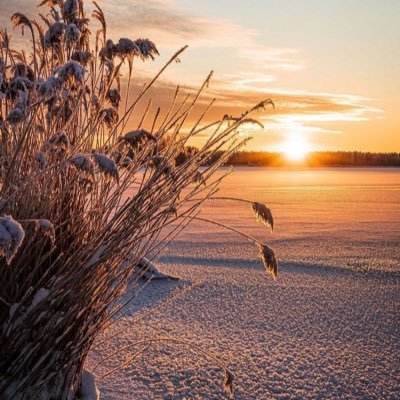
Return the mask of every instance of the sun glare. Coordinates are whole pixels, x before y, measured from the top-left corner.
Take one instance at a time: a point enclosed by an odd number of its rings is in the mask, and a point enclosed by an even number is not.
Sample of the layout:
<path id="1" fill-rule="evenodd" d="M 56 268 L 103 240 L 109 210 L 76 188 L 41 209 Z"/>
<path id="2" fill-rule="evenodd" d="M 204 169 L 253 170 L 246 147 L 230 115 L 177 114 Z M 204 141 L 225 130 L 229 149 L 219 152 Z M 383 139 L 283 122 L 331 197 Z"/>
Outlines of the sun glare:
<path id="1" fill-rule="evenodd" d="M 303 161 L 309 150 L 307 142 L 301 137 L 291 137 L 282 145 L 282 150 L 286 158 L 290 161 L 299 162 Z"/>

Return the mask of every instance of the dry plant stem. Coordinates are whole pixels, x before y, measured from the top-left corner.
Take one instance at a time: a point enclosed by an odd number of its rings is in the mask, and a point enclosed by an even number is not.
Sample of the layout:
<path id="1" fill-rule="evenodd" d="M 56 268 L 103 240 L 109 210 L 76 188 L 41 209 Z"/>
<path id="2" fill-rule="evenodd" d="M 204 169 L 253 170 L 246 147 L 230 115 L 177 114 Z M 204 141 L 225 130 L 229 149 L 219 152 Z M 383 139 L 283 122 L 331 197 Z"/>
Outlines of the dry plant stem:
<path id="1" fill-rule="evenodd" d="M 154 307 L 147 311 L 139 314 L 135 317 L 131 318 L 130 323 L 132 325 L 135 323 L 139 323 L 145 319 L 148 316 L 154 313 L 164 307 L 170 304 L 187 293 L 192 290 L 196 287 L 200 286 L 203 282 L 197 282 L 183 289 L 176 294 L 171 297 L 164 302 L 159 304 L 158 306 Z M 124 328 L 119 330 L 113 334 L 103 339 L 100 342 L 93 344 L 92 349 L 99 347 L 110 340 L 116 337 L 123 332 L 127 330 Z M 97 367 L 95 366 L 92 371 L 93 373 Z"/>
<path id="2" fill-rule="evenodd" d="M 210 359 L 223 369 L 229 371 L 229 368 L 220 359 L 199 347 L 188 341 L 171 337 L 165 336 L 167 337 L 159 337 L 141 340 L 135 342 L 125 346 L 120 347 L 119 349 L 111 353 L 106 357 L 101 360 L 100 364 L 116 355 L 122 351 L 144 344 L 159 342 L 170 342 L 174 344 L 184 345 L 197 352 L 203 355 L 206 359 Z"/>
<path id="3" fill-rule="evenodd" d="M 250 241 L 256 244 L 262 245 L 262 242 L 261 242 L 257 239 L 249 235 L 230 226 L 209 219 L 198 217 L 194 217 L 193 219 L 209 223 L 218 226 L 236 233 L 244 237 Z"/>

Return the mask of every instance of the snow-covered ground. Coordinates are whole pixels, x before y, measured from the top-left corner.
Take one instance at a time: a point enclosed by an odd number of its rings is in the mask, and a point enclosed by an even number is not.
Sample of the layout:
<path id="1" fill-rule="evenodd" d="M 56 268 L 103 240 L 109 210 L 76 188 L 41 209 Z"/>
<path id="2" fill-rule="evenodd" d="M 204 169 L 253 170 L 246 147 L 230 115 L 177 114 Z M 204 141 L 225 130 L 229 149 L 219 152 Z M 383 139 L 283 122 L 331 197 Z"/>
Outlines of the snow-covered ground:
<path id="1" fill-rule="evenodd" d="M 167 253 L 158 263 L 161 271 L 180 277 L 181 281 L 157 281 L 149 285 L 140 297 L 133 302 L 126 315 L 118 321 L 107 334 L 121 332 L 102 349 L 97 349 L 90 354 L 88 365 L 89 371 L 102 356 L 151 335 L 158 329 L 157 336 L 171 336 L 193 342 L 228 365 L 236 376 L 235 399 L 399 399 L 400 392 L 400 169 L 317 169 L 300 171 L 281 169 L 239 168 L 223 184 L 221 195 L 238 196 L 267 203 L 274 212 L 276 228 L 272 236 L 265 226 L 257 224 L 249 205 L 217 200 L 207 206 L 201 215 L 230 224 L 268 242 L 275 250 L 280 261 L 280 274 L 276 283 L 265 275 L 256 247 L 241 237 L 197 221 L 170 246 Z M 164 342 L 154 344 L 125 368 L 98 382 L 102 399 L 208 399 L 228 399 L 223 390 L 223 371 L 212 361 L 192 352 L 189 347 Z M 106 362 L 94 372 L 99 376 L 135 354 L 141 347 L 133 347 L 120 351 L 117 358 Z M 160 304 L 174 294 L 194 283 L 199 283 L 191 291 L 140 319 L 137 315 Z"/>

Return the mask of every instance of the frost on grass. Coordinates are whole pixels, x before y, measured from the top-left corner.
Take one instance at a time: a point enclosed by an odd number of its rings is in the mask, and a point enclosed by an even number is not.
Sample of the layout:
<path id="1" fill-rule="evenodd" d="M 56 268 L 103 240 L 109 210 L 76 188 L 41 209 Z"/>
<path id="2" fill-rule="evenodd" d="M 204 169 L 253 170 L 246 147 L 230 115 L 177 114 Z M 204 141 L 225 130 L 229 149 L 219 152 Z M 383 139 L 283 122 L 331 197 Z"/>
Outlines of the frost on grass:
<path id="1" fill-rule="evenodd" d="M 6 258 L 7 265 L 9 265 L 16 254 L 24 239 L 25 233 L 21 225 L 16 221 L 9 215 L 5 215 L 0 218 L 0 256 Z"/>
<path id="2" fill-rule="evenodd" d="M 6 121 L 12 125 L 18 126 L 19 125 L 23 123 L 25 119 L 25 116 L 23 112 L 20 108 L 16 108 L 12 110 L 11 110 L 7 116 L 6 119 Z"/>
<path id="3" fill-rule="evenodd" d="M 80 32 L 76 25 L 74 23 L 70 23 L 65 29 L 65 36 L 66 42 L 71 44 L 78 41 L 80 37 Z"/>
<path id="4" fill-rule="evenodd" d="M 57 92 L 61 87 L 61 82 L 57 77 L 51 76 L 50 76 L 43 82 L 39 84 L 37 91 L 39 98 L 44 98 L 42 99 L 48 100 L 50 99 L 57 94 Z"/>
<path id="5" fill-rule="evenodd" d="M 55 230 L 54 226 L 50 220 L 46 219 L 36 219 L 35 222 L 35 229 L 40 231 L 44 236 L 48 237 L 51 241 L 53 244 L 55 241 Z"/>
<path id="6" fill-rule="evenodd" d="M 46 165 L 46 157 L 44 152 L 42 151 L 40 151 L 36 154 L 35 158 L 38 163 L 40 169 L 44 169 Z"/>
<path id="7" fill-rule="evenodd" d="M 93 157 L 97 166 L 99 167 L 100 171 L 106 175 L 115 179 L 118 181 L 119 179 L 119 173 L 118 168 L 114 160 L 112 159 L 108 156 L 104 154 L 98 153 L 94 153 Z"/>
<path id="8" fill-rule="evenodd" d="M 57 77 L 59 78 L 61 82 L 74 81 L 75 81 L 81 84 L 83 83 L 85 75 L 85 71 L 82 65 L 77 62 L 77 61 L 72 60 L 59 67 L 56 71 Z"/>
<path id="9" fill-rule="evenodd" d="M 156 143 L 157 143 L 157 141 L 156 137 L 149 132 L 143 129 L 141 129 L 137 130 L 131 131 L 125 134 L 121 139 L 123 141 L 130 144 L 133 147 L 135 147 L 146 142 L 147 141 L 152 141 Z"/>
<path id="10" fill-rule="evenodd" d="M 94 164 L 88 155 L 80 153 L 77 153 L 69 159 L 69 163 L 71 164 L 80 171 L 85 173 L 89 175 L 93 175 L 94 173 Z"/>

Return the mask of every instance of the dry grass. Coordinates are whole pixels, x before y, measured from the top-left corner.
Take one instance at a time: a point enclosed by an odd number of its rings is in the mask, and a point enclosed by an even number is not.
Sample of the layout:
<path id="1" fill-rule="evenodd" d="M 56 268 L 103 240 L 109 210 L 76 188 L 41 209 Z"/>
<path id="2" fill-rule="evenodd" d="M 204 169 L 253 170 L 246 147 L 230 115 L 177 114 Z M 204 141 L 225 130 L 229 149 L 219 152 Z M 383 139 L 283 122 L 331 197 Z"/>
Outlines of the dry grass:
<path id="1" fill-rule="evenodd" d="M 158 53 L 155 45 L 147 39 L 120 39 L 115 45 L 107 36 L 107 25 L 101 9 L 97 5 L 92 17 L 98 25 L 94 35 L 80 0 L 42 1 L 47 10 L 37 21 L 18 13 L 11 20 L 29 35 L 30 50 L 21 52 L 14 49 L 7 31 L 0 31 L 0 77 L 1 131 L 0 154 L 1 171 L 0 204 L 0 358 L 0 399 L 74 398 L 80 389 L 80 378 L 86 356 L 98 337 L 125 305 L 118 301 L 127 293 L 133 298 L 142 272 L 133 266 L 145 257 L 154 257 L 197 215 L 200 206 L 215 193 L 221 178 L 213 180 L 213 174 L 233 152 L 245 143 L 238 135 L 238 128 L 250 119 L 250 114 L 271 102 L 262 102 L 238 118 L 227 117 L 204 126 L 201 119 L 190 129 L 184 129 L 185 123 L 210 79 L 211 74 L 196 93 L 188 99 L 177 90 L 169 110 L 159 119 L 160 109 L 153 116 L 147 109 L 136 131 L 126 132 L 126 125 L 135 109 L 161 74 L 186 48 L 179 50 L 135 98 L 131 99 L 132 65 L 138 59 L 153 59 Z M 191 138 L 206 131 L 210 137 L 201 150 L 179 166 L 175 166 L 175 159 Z M 120 74 L 125 63 L 129 66 L 127 92 L 121 93 Z M 214 159 L 213 155 L 222 148 L 226 150 L 223 156 L 209 164 L 200 175 L 198 167 Z M 232 391 L 233 375 L 227 370 L 226 389 Z M 145 119 L 152 128 L 146 131 L 141 126 Z"/>

